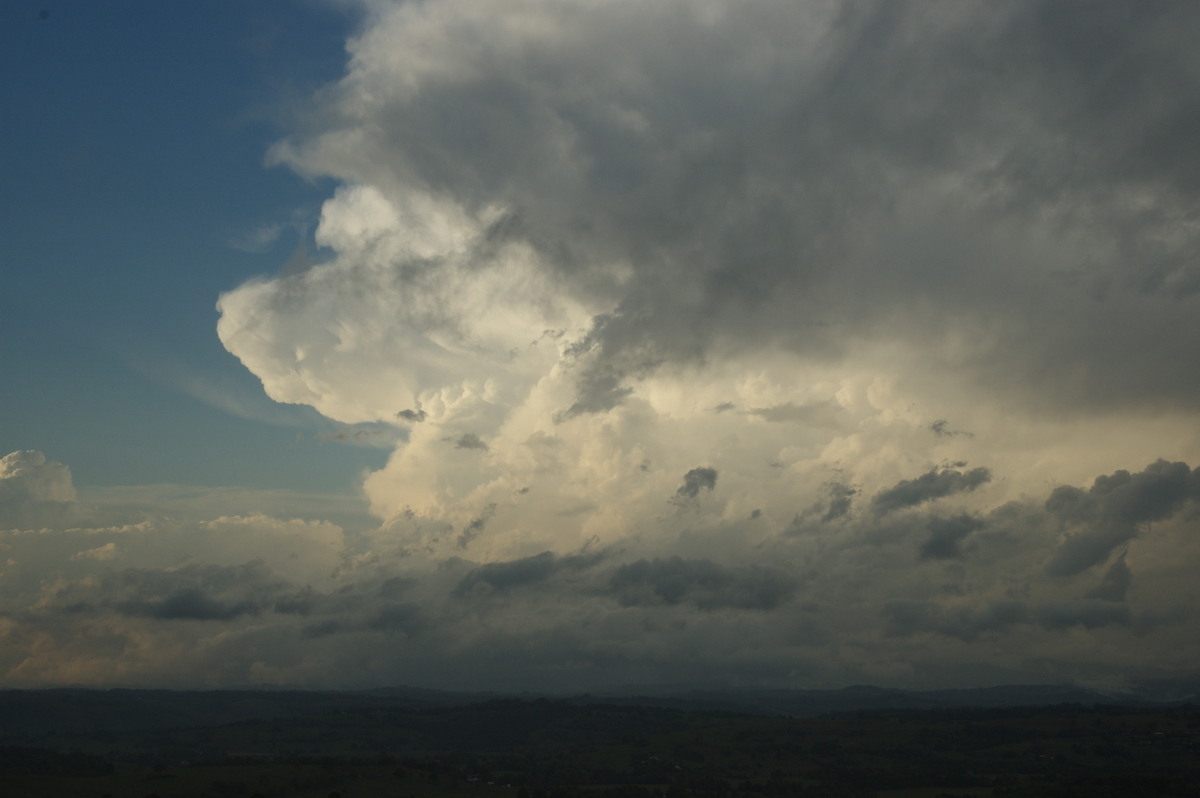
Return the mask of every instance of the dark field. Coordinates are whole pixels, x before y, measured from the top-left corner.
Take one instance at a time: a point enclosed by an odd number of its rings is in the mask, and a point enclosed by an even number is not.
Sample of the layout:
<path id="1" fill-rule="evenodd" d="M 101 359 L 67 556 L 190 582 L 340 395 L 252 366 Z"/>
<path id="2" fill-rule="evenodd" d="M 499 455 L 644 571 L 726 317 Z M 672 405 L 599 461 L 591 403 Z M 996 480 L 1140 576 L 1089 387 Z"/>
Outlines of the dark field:
<path id="1" fill-rule="evenodd" d="M 366 796 L 556 798 L 591 796 L 598 798 L 765 796 L 1184 796 L 1200 796 L 1200 708 L 1190 705 L 1163 707 L 1061 705 L 1028 707 L 863 710 L 819 717 L 788 717 L 574 699 L 476 700 L 385 694 L 170 693 L 150 691 L 49 691 L 0 693 L 0 797 L 197 798 L 204 796 L 355 798 Z"/>

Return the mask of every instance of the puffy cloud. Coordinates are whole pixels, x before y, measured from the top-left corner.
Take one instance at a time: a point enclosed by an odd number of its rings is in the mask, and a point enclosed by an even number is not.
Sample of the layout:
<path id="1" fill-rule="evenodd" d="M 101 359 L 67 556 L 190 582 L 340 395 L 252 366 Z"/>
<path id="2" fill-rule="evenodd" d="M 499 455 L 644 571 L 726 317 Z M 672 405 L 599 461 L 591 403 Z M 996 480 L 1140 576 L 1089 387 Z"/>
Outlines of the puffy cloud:
<path id="1" fill-rule="evenodd" d="M 685 474 L 683 483 L 676 491 L 675 496 L 677 500 L 685 501 L 697 498 L 702 491 L 712 491 L 716 485 L 718 473 L 715 469 L 706 467 L 692 468 Z"/>
<path id="2" fill-rule="evenodd" d="M 419 632 L 434 651 L 443 627 L 479 657 L 503 639 L 636 673 L 645 661 L 717 661 L 725 614 L 741 615 L 745 668 L 780 679 L 784 662 L 816 662 L 804 674 L 984 673 L 971 646 L 1002 637 L 1061 664 L 1086 656 L 1055 636 L 1064 629 L 1106 636 L 1105 662 L 1132 664 L 1119 635 L 1160 633 L 1143 618 L 1180 617 L 1166 585 L 1183 584 L 1164 548 L 1183 547 L 1196 476 L 1182 461 L 1128 474 L 1117 469 L 1162 458 L 1194 462 L 1200 328 L 1194 107 L 1200 13 L 1180 5 L 1107 6 L 1081 15 L 1044 0 L 960 3 L 933 13 L 919 2 L 742 3 L 437 0 L 370 4 L 343 78 L 314 97 L 311 116 L 270 155 L 303 175 L 336 180 L 315 238 L 330 256 L 305 270 L 250 282 L 220 297 L 219 336 L 279 401 L 309 404 L 338 422 L 394 424 L 400 433 L 389 462 L 363 482 L 380 527 L 356 537 L 339 579 L 408 579 L 403 597 L 434 617 Z M 353 607 L 315 598 L 312 634 L 371 629 L 371 590 Z M 1013 654 L 995 673 L 1031 673 Z"/>
<path id="3" fill-rule="evenodd" d="M 1148 503 L 1124 499 L 1113 505 L 1121 519 L 1154 513 L 1156 529 L 1128 541 L 1102 578 L 1047 574 L 1045 567 L 1059 547 L 1060 516 L 1072 517 L 1079 533 L 1106 521 L 1103 503 L 1125 486 L 1149 484 L 1180 469 L 1153 462 L 1144 471 L 1103 475 L 1077 494 L 1100 504 L 1068 511 L 1040 496 L 952 515 L 922 504 L 882 517 L 869 505 L 830 515 L 827 506 L 854 491 L 843 482 L 825 483 L 802 531 L 791 535 L 772 510 L 756 518 L 699 502 L 684 513 L 664 507 L 662 490 L 652 491 L 655 506 L 674 537 L 629 535 L 603 548 L 588 545 L 565 555 L 548 550 L 504 560 L 445 557 L 465 530 L 444 526 L 450 548 L 394 548 L 407 538 L 388 525 L 350 535 L 329 524 L 251 516 L 180 522 L 154 517 L 125 526 L 11 530 L 0 536 L 0 554 L 10 560 L 0 571 L 0 667 L 8 684 L 239 684 L 256 681 L 333 686 L 363 686 L 400 682 L 521 688 L 562 688 L 733 676 L 743 683 L 814 685 L 864 681 L 914 685 L 1075 678 L 1083 667 L 1106 678 L 1134 678 L 1154 667 L 1185 671 L 1197 652 L 1189 640 L 1197 549 L 1193 505 L 1167 490 Z M 508 507 L 494 509 L 465 548 L 474 551 Z M 660 484 L 679 484 L 677 472 L 661 476 Z M 402 523 L 429 524 L 415 516 Z"/>
<path id="4" fill-rule="evenodd" d="M 11 528 L 59 523 L 65 519 L 77 498 L 69 468 L 60 463 L 47 459 L 42 452 L 29 450 L 9 453 L 0 459 L 0 528 Z"/>
<path id="5" fill-rule="evenodd" d="M 1158 460 L 1136 475 L 1123 470 L 1097 478 L 1088 492 L 1069 485 L 1055 490 L 1046 502 L 1046 510 L 1060 521 L 1067 534 L 1047 568 L 1048 572 L 1055 575 L 1072 575 L 1105 561 L 1114 549 L 1134 538 L 1143 525 L 1171 516 L 1186 501 L 1200 499 L 1200 480 L 1186 463 Z"/>
<path id="6" fill-rule="evenodd" d="M 1165 148 L 1141 170 L 1122 171 L 1148 135 L 1181 135 L 1190 119 L 1097 79 L 1093 55 L 1074 46 L 1055 8 L 1034 0 L 1002 7 L 974 2 L 934 16 L 917 3 L 689 3 L 493 2 L 372 3 L 342 79 L 314 98 L 309 119 L 272 149 L 272 160 L 340 184 L 322 211 L 315 241 L 330 253 L 324 262 L 244 285 L 220 297 L 219 336 L 278 401 L 309 404 L 336 422 L 395 424 L 398 442 L 388 463 L 363 483 L 373 512 L 385 520 L 397 551 L 504 561 L 642 535 L 668 542 L 689 524 L 716 525 L 755 516 L 760 537 L 790 529 L 796 538 L 852 513 L 853 495 L 869 496 L 880 513 L 951 500 L 967 511 L 1148 458 L 1200 456 L 1179 430 L 1194 421 L 1197 300 L 1182 253 L 1196 246 L 1180 169 L 1193 158 L 1185 147 Z M 1161 9 L 1155 14 L 1089 15 L 1089 36 L 1121 47 L 1140 86 L 1167 86 L 1200 66 L 1182 34 L 1198 22 L 1191 11 Z M 928 560 L 958 560 L 967 537 L 947 528 L 931 530 L 921 550 Z M 722 490 L 704 503 L 689 501 L 712 487 L 676 481 L 699 463 L 721 475 Z M 988 462 L 987 469 L 944 466 L 914 478 L 912 463 Z M 663 518 L 662 496 L 689 505 L 688 517 Z"/>

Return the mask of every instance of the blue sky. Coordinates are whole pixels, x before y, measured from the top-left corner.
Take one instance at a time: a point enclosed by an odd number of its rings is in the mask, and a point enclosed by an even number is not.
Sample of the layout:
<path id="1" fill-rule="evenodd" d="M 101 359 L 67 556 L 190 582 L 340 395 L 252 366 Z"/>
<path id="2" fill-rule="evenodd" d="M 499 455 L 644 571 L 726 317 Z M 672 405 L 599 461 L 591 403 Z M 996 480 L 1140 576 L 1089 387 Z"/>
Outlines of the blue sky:
<path id="1" fill-rule="evenodd" d="M 417 686 L 572 690 L 652 683 L 829 687 L 866 683 L 903 687 L 1067 682 L 1109 689 L 1200 683 L 1200 218 L 1200 6 L 1189 2 L 922 0 L 392 0 L 74 3 L 15 1 L 1 8 L 0 222 L 0 686 Z"/>
<path id="2" fill-rule="evenodd" d="M 7 109 L 1 170 L 6 188 L 3 218 L 3 356 L 9 378 L 0 389 L 5 418 L 0 449 L 43 449 L 71 464 L 79 480 L 92 484 L 127 484 L 162 481 L 352 491 L 360 468 L 380 463 L 381 455 L 358 448 L 316 444 L 316 435 L 330 430 L 316 415 L 273 406 L 250 375 L 221 347 L 214 333 L 216 296 L 252 275 L 277 272 L 310 232 L 327 187 L 263 165 L 265 152 L 296 100 L 341 74 L 349 16 L 315 2 L 187 3 L 15 3 L 3 8 L 3 106 Z M 178 384 L 184 373 L 260 415 L 249 421 L 207 405 Z M 256 230 L 286 224 L 277 239 L 246 250 Z"/>

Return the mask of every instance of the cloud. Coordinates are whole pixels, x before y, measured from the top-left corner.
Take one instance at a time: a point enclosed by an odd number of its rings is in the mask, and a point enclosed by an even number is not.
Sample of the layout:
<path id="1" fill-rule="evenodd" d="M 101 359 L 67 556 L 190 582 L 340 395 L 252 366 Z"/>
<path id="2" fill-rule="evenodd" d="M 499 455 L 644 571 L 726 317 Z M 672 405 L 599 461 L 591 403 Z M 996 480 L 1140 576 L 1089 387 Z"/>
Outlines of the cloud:
<path id="1" fill-rule="evenodd" d="M 183 589 L 158 600 L 129 602 L 120 606 L 120 611 L 125 614 L 164 620 L 215 620 L 226 621 L 245 614 L 256 614 L 260 608 L 251 602 L 225 603 L 216 600 L 197 589 Z"/>
<path id="2" fill-rule="evenodd" d="M 1114 549 L 1136 537 L 1144 524 L 1161 520 L 1175 513 L 1185 501 L 1200 499 L 1200 480 L 1186 463 L 1159 460 L 1135 475 L 1123 469 L 1097 478 L 1088 491 L 1068 485 L 1057 488 L 1046 501 L 1046 510 L 1059 521 L 1066 535 L 1047 567 L 1048 573 L 1060 576 L 1073 575 L 1104 561 Z"/>
<path id="3" fill-rule="evenodd" d="M 673 557 L 668 559 L 641 560 L 619 567 L 611 578 L 609 586 L 622 604 L 629 606 L 690 603 L 704 611 L 724 609 L 757 610 L 774 610 L 795 591 L 795 582 L 782 572 L 761 565 L 737 569 L 720 565 L 709 560 Z"/>
<path id="4" fill-rule="evenodd" d="M 829 503 L 856 494 L 844 481 L 818 485 L 802 530 L 789 535 L 772 502 L 751 521 L 751 510 L 713 498 L 686 514 L 662 512 L 662 492 L 650 491 L 646 507 L 672 535 L 629 535 L 612 545 L 489 559 L 490 538 L 537 493 L 506 493 L 510 503 L 475 518 L 477 528 L 435 526 L 448 548 L 415 546 L 404 525 L 430 526 L 418 515 L 349 536 L 327 524 L 253 516 L 181 522 L 152 516 L 132 525 L 7 531 L 0 536 L 0 620 L 0 669 L 10 684 L 237 684 L 263 677 L 282 684 L 362 686 L 402 682 L 449 686 L 470 681 L 495 687 L 562 687 L 692 678 L 704 683 L 733 674 L 751 683 L 783 684 L 802 662 L 804 683 L 972 684 L 986 671 L 970 663 L 982 658 L 1013 680 L 1063 679 L 1082 663 L 1110 675 L 1184 666 L 1195 652 L 1184 640 L 1194 624 L 1185 600 L 1198 558 L 1189 503 L 1155 481 L 1184 473 L 1176 466 L 1153 463 L 1142 471 L 1101 475 L 1087 488 L 1045 490 L 1042 495 L 951 515 L 921 504 L 881 517 L 870 504 L 829 516 Z M 1078 525 L 1103 524 L 1109 510 L 1120 520 L 1155 516 L 1156 532 L 1127 541 L 1102 578 L 1047 574 L 1044 564 L 1058 551 L 1062 517 Z M 639 470 L 637 460 L 628 465 L 640 478 L 678 484 L 678 475 Z M 445 556 L 468 533 L 474 561 Z M 397 640 L 421 641 L 380 658 L 377 651 Z"/>
<path id="5" fill-rule="evenodd" d="M 922 545 L 919 552 L 921 559 L 957 559 L 962 557 L 961 543 L 971 533 L 985 526 L 984 522 L 974 517 L 966 515 L 959 515 L 952 518 L 931 518 L 929 524 L 929 537 Z"/>
<path id="6" fill-rule="evenodd" d="M 458 548 L 465 548 L 476 538 L 483 532 L 488 522 L 496 511 L 498 505 L 490 504 L 485 507 L 480 515 L 470 521 L 463 529 L 458 538 Z"/>
<path id="7" fill-rule="evenodd" d="M 893 486 L 875 495 L 872 501 L 873 507 L 880 513 L 886 513 L 931 501 L 958 493 L 971 491 L 991 480 L 991 472 L 986 468 L 976 468 L 965 472 L 954 469 L 932 470 L 912 480 L 903 480 Z"/>
<path id="8" fill-rule="evenodd" d="M 538 272 L 559 281 L 550 296 L 574 298 L 590 309 L 589 360 L 564 415 L 607 411 L 629 398 L 627 379 L 681 360 L 694 362 L 722 349 L 774 343 L 802 353 L 834 353 L 859 334 L 897 335 L 938 360 L 942 343 L 982 322 L 992 333 L 956 353 L 968 371 L 1024 376 L 1007 387 L 1052 383 L 1059 398 L 1083 399 L 1095 384 L 1081 368 L 1065 380 L 1050 376 L 1054 365 L 1078 357 L 1151 380 L 1091 395 L 1091 403 L 1174 395 L 1190 383 L 1181 338 L 1156 365 L 1134 362 L 1138 344 L 1156 339 L 1132 332 L 1102 360 L 1099 340 L 1115 313 L 1146 311 L 1146 301 L 1168 313 L 1158 333 L 1188 319 L 1157 297 L 1191 298 L 1198 284 L 1182 253 L 1196 241 L 1172 222 L 1186 214 L 1188 106 L 1168 89 L 1197 68 L 1180 32 L 1197 25 L 1190 10 L 1090 15 L 1088 35 L 1128 58 L 1122 82 L 1104 84 L 1088 51 L 1065 44 L 1060 11 L 1037 1 L 997 8 L 969 2 L 935 23 L 918 4 L 788 4 L 761 0 L 746 8 L 672 2 L 654 9 L 529 3 L 515 25 L 496 5 L 482 2 L 378 5 L 368 28 L 350 44 L 352 59 L 347 77 L 324 94 L 312 126 L 276 145 L 272 157 L 308 175 L 332 175 L 350 188 L 325 210 L 321 239 L 342 255 L 388 252 L 412 276 L 445 273 L 443 254 L 474 258 L 481 279 L 498 251 L 521 245 Z M 1107 290 L 1106 303 L 1072 303 L 1072 324 L 1053 324 L 1059 298 Z M 897 310 L 932 298 L 948 311 L 916 319 Z M 1066 230 L 1059 237 L 1035 220 L 1038 211 Z M 1104 98 L 1070 105 L 1072 113 L 1051 113 L 1071 97 Z M 1146 140 L 1157 141 L 1157 159 L 1144 156 Z M 487 44 L 463 32 L 491 29 Z M 1155 197 L 1137 212 L 1137 197 Z"/>
<path id="9" fill-rule="evenodd" d="M 77 497 L 69 469 L 60 463 L 47 459 L 42 452 L 27 450 L 9 453 L 0 459 L 0 528 L 31 526 L 60 523 L 67 518 Z"/>
<path id="10" fill-rule="evenodd" d="M 1079 626 L 1089 629 L 1093 629 L 1116 624 L 1130 624 L 1130 609 L 1125 605 L 1108 601 L 1101 601 L 1090 599 L 1073 600 L 1045 605 L 1039 608 L 1037 614 L 1039 622 L 1048 629 L 1055 630 Z"/>
<path id="11" fill-rule="evenodd" d="M 799 405 L 793 402 L 788 402 L 771 407 L 757 408 L 747 411 L 751 415 L 773 423 L 797 423 L 818 424 L 831 423 L 840 407 L 836 403 L 827 400 L 804 405 Z"/>
<path id="12" fill-rule="evenodd" d="M 278 404 L 313 407 L 330 429 L 375 430 L 392 453 L 361 485 L 372 517 L 327 498 L 159 488 L 88 490 L 80 503 L 50 463 L 25 463 L 0 481 L 0 669 L 10 684 L 188 678 L 316 684 L 567 685 L 689 679 L 782 685 L 1062 680 L 1093 672 L 1115 682 L 1160 668 L 1188 672 L 1200 659 L 1192 583 L 1200 552 L 1194 536 L 1200 383 L 1200 230 L 1197 226 L 1200 10 L 1186 4 L 1103 4 L 1084 13 L 1048 0 L 928 6 L 920 1 L 565 3 L 554 0 L 369 2 L 342 77 L 313 96 L 268 159 L 331 186 L 310 244 L 324 256 L 238 286 L 219 297 L 218 336 Z M 257 561 L 239 588 L 187 568 L 239 569 Z M 415 646 L 379 647 L 395 635 L 421 638 Z"/>
<path id="13" fill-rule="evenodd" d="M 887 602 L 884 607 L 891 635 L 908 635 L 923 632 L 933 632 L 971 642 L 985 633 L 995 633 L 1013 625 L 1030 622 L 1031 614 L 1027 606 L 1019 601 L 1006 599 L 993 601 L 980 608 L 965 606 L 946 607 L 927 601 L 898 599 Z"/>
<path id="14" fill-rule="evenodd" d="M 593 567 L 603 559 L 604 554 L 578 554 L 559 557 L 552 552 L 546 551 L 539 554 L 510 561 L 487 563 L 473 570 L 461 579 L 453 591 L 455 596 L 488 595 L 545 583 L 560 574 L 584 571 Z"/>
<path id="15" fill-rule="evenodd" d="M 690 470 L 685 474 L 683 483 L 677 490 L 675 494 L 676 500 L 685 501 L 696 499 L 702 491 L 711 491 L 715 489 L 718 473 L 715 469 L 707 467 L 698 467 Z"/>
<path id="16" fill-rule="evenodd" d="M 1128 590 L 1133 581 L 1132 572 L 1126 562 L 1124 553 L 1113 562 L 1106 572 L 1100 584 L 1094 589 L 1088 593 L 1087 598 L 1118 602 L 1124 601 Z"/>
<path id="17" fill-rule="evenodd" d="M 390 461 L 363 484 L 374 513 L 389 520 L 409 511 L 462 529 L 493 503 L 506 509 L 488 535 L 498 559 L 619 539 L 653 494 L 676 490 L 660 476 L 709 462 L 748 504 L 789 519 L 802 507 L 769 506 L 763 495 L 795 490 L 811 505 L 813 488 L 842 467 L 868 496 L 904 479 L 910 464 L 985 458 L 993 470 L 1024 459 L 1043 470 L 1026 480 L 1065 481 L 1163 454 L 1176 438 L 1165 423 L 1144 440 L 1100 441 L 1136 416 L 1144 430 L 1165 412 L 1191 414 L 1200 331 L 1185 253 L 1199 241 L 1184 223 L 1192 206 L 1176 176 L 1193 157 L 1185 147 L 1168 147 L 1134 174 L 1114 165 L 1142 161 L 1146 136 L 1181 136 L 1191 116 L 1162 113 L 1184 100 L 1156 103 L 1097 79 L 1095 59 L 1071 44 L 1056 9 L 1032 0 L 1002 7 L 970 1 L 935 19 L 917 3 L 731 4 L 523 4 L 518 12 L 475 1 L 372 4 L 341 79 L 313 98 L 305 121 L 272 148 L 271 161 L 335 182 L 314 237 L 331 256 L 301 273 L 251 281 L 221 296 L 218 336 L 279 402 L 308 404 L 339 423 L 402 426 Z M 1124 52 L 1137 86 L 1178 86 L 1178 74 L 1198 69 L 1180 32 L 1196 24 L 1194 13 L 1173 9 L 1150 14 L 1091 15 L 1088 34 Z M 488 458 L 464 464 L 433 445 L 468 430 L 488 446 Z M 529 530 L 587 502 L 597 512 L 527 547 Z M 563 506 L 505 504 L 516 486 Z M 1100 458 L 1058 456 L 1072 434 Z M 756 482 L 749 464 L 767 461 L 786 473 Z M 630 462 L 653 465 L 655 478 L 638 481 Z"/>
<path id="18" fill-rule="evenodd" d="M 951 429 L 949 426 L 949 422 L 944 419 L 938 419 L 930 424 L 929 429 L 936 435 L 940 437 L 945 437 L 962 436 L 973 437 L 972 433 L 966 431 Z"/>
<path id="19" fill-rule="evenodd" d="M 477 435 L 473 433 L 463 433 L 455 442 L 455 448 L 460 449 L 471 449 L 487 451 L 488 447 L 486 443 Z"/>

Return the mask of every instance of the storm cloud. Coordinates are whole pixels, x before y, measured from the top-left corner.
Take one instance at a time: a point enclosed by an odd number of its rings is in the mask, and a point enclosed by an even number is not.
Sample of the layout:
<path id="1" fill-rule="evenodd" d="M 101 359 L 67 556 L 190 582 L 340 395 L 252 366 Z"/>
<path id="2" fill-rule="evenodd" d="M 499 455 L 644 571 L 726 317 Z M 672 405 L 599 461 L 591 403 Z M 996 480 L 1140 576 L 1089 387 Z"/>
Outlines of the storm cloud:
<path id="1" fill-rule="evenodd" d="M 986 468 L 976 468 L 965 472 L 950 468 L 940 470 L 934 469 L 912 480 L 904 480 L 876 495 L 873 500 L 873 505 L 878 512 L 883 513 L 914 506 L 965 491 L 971 491 L 991 480 L 991 472 Z"/>
<path id="2" fill-rule="evenodd" d="M 667 559 L 642 560 L 619 567 L 610 579 L 610 586 L 621 603 L 629 606 L 690 603 L 702 610 L 709 611 L 726 608 L 749 610 L 772 610 L 789 597 L 795 589 L 795 582 L 784 573 L 767 567 L 730 568 L 711 561 L 674 557 Z"/>
<path id="3" fill-rule="evenodd" d="M 1200 480 L 1186 463 L 1159 460 L 1136 474 L 1121 469 L 1110 475 L 1098 477 L 1088 491 L 1066 485 L 1056 489 L 1046 501 L 1046 510 L 1060 522 L 1067 535 L 1047 567 L 1049 573 L 1060 576 L 1078 573 L 1106 560 L 1114 549 L 1136 537 L 1144 526 L 1174 514 L 1185 501 L 1200 499 Z"/>
<path id="4" fill-rule="evenodd" d="M 1200 444 L 1200 149 L 1200 6 L 1183 3 L 824 1 L 363 0 L 342 76 L 297 105 L 267 160 L 328 188 L 306 267 L 248 280 L 219 296 L 217 336 L 277 403 L 309 405 L 332 422 L 387 430 L 388 459 L 364 471 L 353 522 L 335 523 L 313 502 L 221 511 L 174 514 L 182 499 L 118 507 L 116 487 L 77 496 L 65 468 L 29 452 L 8 455 L 0 470 L 0 669 L 12 684 L 225 680 L 232 683 L 561 687 L 688 681 L 782 686 L 929 685 L 1095 680 L 1113 686 L 1156 673 L 1193 674 L 1200 659 L 1196 585 Z"/>
<path id="5" fill-rule="evenodd" d="M 685 501 L 697 498 L 702 491 L 712 491 L 716 485 L 718 473 L 714 468 L 700 467 L 689 470 L 684 476 L 683 484 L 676 490 L 675 497 L 676 501 Z"/>

